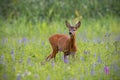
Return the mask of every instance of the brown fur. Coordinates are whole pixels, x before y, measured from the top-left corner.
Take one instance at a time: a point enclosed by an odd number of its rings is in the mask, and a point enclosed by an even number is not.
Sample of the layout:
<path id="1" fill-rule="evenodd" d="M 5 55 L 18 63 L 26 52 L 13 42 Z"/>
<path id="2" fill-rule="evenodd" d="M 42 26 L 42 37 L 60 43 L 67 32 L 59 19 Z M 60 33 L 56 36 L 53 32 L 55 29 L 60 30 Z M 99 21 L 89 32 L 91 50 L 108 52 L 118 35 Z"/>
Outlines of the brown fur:
<path id="1" fill-rule="evenodd" d="M 71 35 L 70 36 L 62 34 L 56 34 L 50 37 L 49 39 L 50 45 L 51 43 L 52 50 L 51 54 L 46 58 L 47 61 L 51 59 L 51 58 L 55 58 L 55 57 L 59 50 L 60 51 L 64 52 L 64 59 L 67 55 L 71 55 L 69 54 L 73 53 L 73 56 L 77 50 L 76 41 L 76 31 L 79 27 L 81 23 L 80 24 L 80 20 L 74 27 L 72 26 L 66 21 L 66 25 L 69 29 L 69 33 L 71 33 Z"/>

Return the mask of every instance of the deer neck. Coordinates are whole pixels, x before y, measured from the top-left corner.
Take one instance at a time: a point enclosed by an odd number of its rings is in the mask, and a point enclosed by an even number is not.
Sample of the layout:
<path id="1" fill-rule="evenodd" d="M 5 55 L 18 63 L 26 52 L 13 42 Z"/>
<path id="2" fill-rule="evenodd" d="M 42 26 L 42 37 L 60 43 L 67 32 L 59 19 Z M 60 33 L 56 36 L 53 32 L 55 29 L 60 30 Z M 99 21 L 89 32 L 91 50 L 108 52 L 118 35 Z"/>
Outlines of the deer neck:
<path id="1" fill-rule="evenodd" d="M 75 52 L 77 50 L 76 47 L 76 35 L 72 36 L 70 36 L 70 51 Z"/>

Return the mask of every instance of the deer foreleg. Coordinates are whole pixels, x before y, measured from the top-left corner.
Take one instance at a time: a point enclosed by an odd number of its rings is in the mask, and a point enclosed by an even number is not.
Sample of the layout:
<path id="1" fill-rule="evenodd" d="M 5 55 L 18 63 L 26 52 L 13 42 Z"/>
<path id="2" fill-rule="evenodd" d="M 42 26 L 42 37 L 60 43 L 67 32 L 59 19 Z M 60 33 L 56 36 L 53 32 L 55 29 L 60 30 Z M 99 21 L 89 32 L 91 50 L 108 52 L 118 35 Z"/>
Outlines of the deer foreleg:
<path id="1" fill-rule="evenodd" d="M 48 61 L 53 58 L 55 59 L 57 52 L 58 51 L 53 51 L 46 59 L 46 61 Z"/>

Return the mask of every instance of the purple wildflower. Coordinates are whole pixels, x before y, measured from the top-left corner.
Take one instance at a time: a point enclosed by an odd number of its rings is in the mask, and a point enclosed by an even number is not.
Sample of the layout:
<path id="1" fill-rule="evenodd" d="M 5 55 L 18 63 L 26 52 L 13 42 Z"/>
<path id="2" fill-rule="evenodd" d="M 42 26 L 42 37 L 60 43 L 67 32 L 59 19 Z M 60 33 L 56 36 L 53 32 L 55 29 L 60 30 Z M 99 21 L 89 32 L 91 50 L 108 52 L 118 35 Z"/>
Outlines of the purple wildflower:
<path id="1" fill-rule="evenodd" d="M 111 33 L 107 33 L 106 32 L 105 37 L 110 37 Z"/>
<path id="2" fill-rule="evenodd" d="M 25 37 L 21 40 L 25 43 L 24 44 L 25 46 L 27 42 L 27 38 Z"/>
<path id="3" fill-rule="evenodd" d="M 96 67 L 96 63 L 93 63 L 92 66 L 94 69 Z"/>
<path id="4" fill-rule="evenodd" d="M 14 55 L 14 50 L 12 50 L 11 54 Z"/>
<path id="5" fill-rule="evenodd" d="M 87 38 L 82 38 L 83 42 L 87 42 L 88 41 Z"/>
<path id="6" fill-rule="evenodd" d="M 96 57 L 96 53 L 94 53 L 94 57 Z"/>
<path id="7" fill-rule="evenodd" d="M 113 80 L 111 77 L 110 80 Z"/>
<path id="8" fill-rule="evenodd" d="M 38 74 L 34 74 L 35 79 L 39 79 L 39 75 Z"/>
<path id="9" fill-rule="evenodd" d="M 18 39 L 18 43 L 21 44 L 22 42 L 21 38 L 19 41 Z"/>
<path id="10" fill-rule="evenodd" d="M 115 71 L 117 72 L 119 69 L 118 65 L 117 65 L 115 61 L 113 65 Z"/>
<path id="11" fill-rule="evenodd" d="M 95 72 L 92 68 L 90 72 L 92 74 L 90 75 L 95 75 Z"/>
<path id="12" fill-rule="evenodd" d="M 27 40 L 27 38 L 25 36 L 23 39 L 23 42 L 26 42 Z"/>
<path id="13" fill-rule="evenodd" d="M 84 50 L 84 54 L 90 54 L 90 51 L 86 50 Z"/>
<path id="14" fill-rule="evenodd" d="M 95 43 L 100 43 L 101 42 L 100 38 L 96 38 L 92 41 Z"/>
<path id="15" fill-rule="evenodd" d="M 4 54 L 2 54 L 1 57 L 2 61 L 4 58 Z"/>
<path id="16" fill-rule="evenodd" d="M 30 57 L 28 57 L 27 62 L 29 65 L 30 63 Z"/>
<path id="17" fill-rule="evenodd" d="M 0 58 L 0 64 L 4 64 L 4 54 L 2 54 Z"/>
<path id="18" fill-rule="evenodd" d="M 6 37 L 4 40 L 4 43 L 7 43 L 8 41 L 8 39 Z"/>
<path id="19" fill-rule="evenodd" d="M 0 64 L 4 64 L 3 61 L 0 60 Z"/>
<path id="20" fill-rule="evenodd" d="M 64 59 L 64 62 L 67 63 L 70 61 L 68 59 Z"/>
<path id="21" fill-rule="evenodd" d="M 52 60 L 51 65 L 52 63 L 52 67 L 54 67 L 55 63 L 54 64 L 54 60 Z"/>
<path id="22" fill-rule="evenodd" d="M 84 57 L 79 58 L 83 61 L 84 61 Z"/>
<path id="23" fill-rule="evenodd" d="M 77 80 L 77 79 L 72 77 L 70 78 L 68 79 L 70 80 Z"/>
<path id="24" fill-rule="evenodd" d="M 100 55 L 98 57 L 98 63 L 102 63 Z"/>
<path id="25" fill-rule="evenodd" d="M 64 56 L 63 56 L 61 58 L 64 62 Z"/>
<path id="26" fill-rule="evenodd" d="M 11 55 L 14 62 L 15 59 L 14 54 L 14 50 L 12 50 Z"/>
<path id="27" fill-rule="evenodd" d="M 104 68 L 104 72 L 107 74 L 109 74 L 109 69 L 106 65 Z"/>
<path id="28" fill-rule="evenodd" d="M 48 75 L 47 78 L 47 80 L 50 80 L 50 75 Z"/>
<path id="29" fill-rule="evenodd" d="M 43 47 L 45 44 L 44 40 L 42 43 Z"/>
<path id="30" fill-rule="evenodd" d="M 3 74 L 3 76 L 4 80 L 7 80 L 8 77 L 7 74 Z"/>
<path id="31" fill-rule="evenodd" d="M 18 75 L 16 80 L 21 80 L 21 75 L 20 74 Z"/>
<path id="32" fill-rule="evenodd" d="M 60 48 L 59 50 L 61 53 L 62 49 L 62 48 Z"/>
<path id="33" fill-rule="evenodd" d="M 84 50 L 84 54 L 87 54 L 87 50 Z"/>
<path id="34" fill-rule="evenodd" d="M 19 61 L 21 64 L 23 61 L 22 57 Z"/>
<path id="35" fill-rule="evenodd" d="M 6 43 L 7 43 L 8 39 L 7 38 L 3 38 L 2 46 L 3 45 Z"/>
<path id="36" fill-rule="evenodd" d="M 115 41 L 120 41 L 120 36 L 117 36 L 115 39 Z"/>
<path id="37" fill-rule="evenodd" d="M 31 75 L 31 72 L 27 70 L 23 73 L 24 76 L 28 76 Z"/>
<path id="38" fill-rule="evenodd" d="M 70 61 L 67 59 L 67 55 L 65 58 L 64 56 L 64 62 L 67 63 Z"/>
<path id="39" fill-rule="evenodd" d="M 73 58 L 75 58 L 75 52 L 72 52 L 68 54 L 72 55 Z"/>

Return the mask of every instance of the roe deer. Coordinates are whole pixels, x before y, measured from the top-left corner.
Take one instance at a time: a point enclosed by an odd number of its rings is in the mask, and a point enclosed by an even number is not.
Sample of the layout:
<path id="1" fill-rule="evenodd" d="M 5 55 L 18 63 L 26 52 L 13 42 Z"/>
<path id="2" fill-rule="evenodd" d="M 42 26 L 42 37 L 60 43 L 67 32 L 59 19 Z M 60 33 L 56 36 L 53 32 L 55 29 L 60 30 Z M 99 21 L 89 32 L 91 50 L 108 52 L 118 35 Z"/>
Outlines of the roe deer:
<path id="1" fill-rule="evenodd" d="M 57 53 L 59 52 L 57 51 L 61 51 L 64 52 L 64 58 L 65 60 L 67 56 L 71 54 L 73 55 L 73 58 L 77 50 L 76 41 L 76 30 L 80 27 L 81 23 L 80 20 L 75 26 L 71 26 L 66 20 L 66 25 L 69 30 L 69 37 L 68 35 L 60 34 L 56 34 L 50 37 L 49 39 L 50 45 L 51 43 L 52 50 L 51 54 L 46 58 L 46 61 L 48 61 L 52 58 L 55 58 Z"/>

